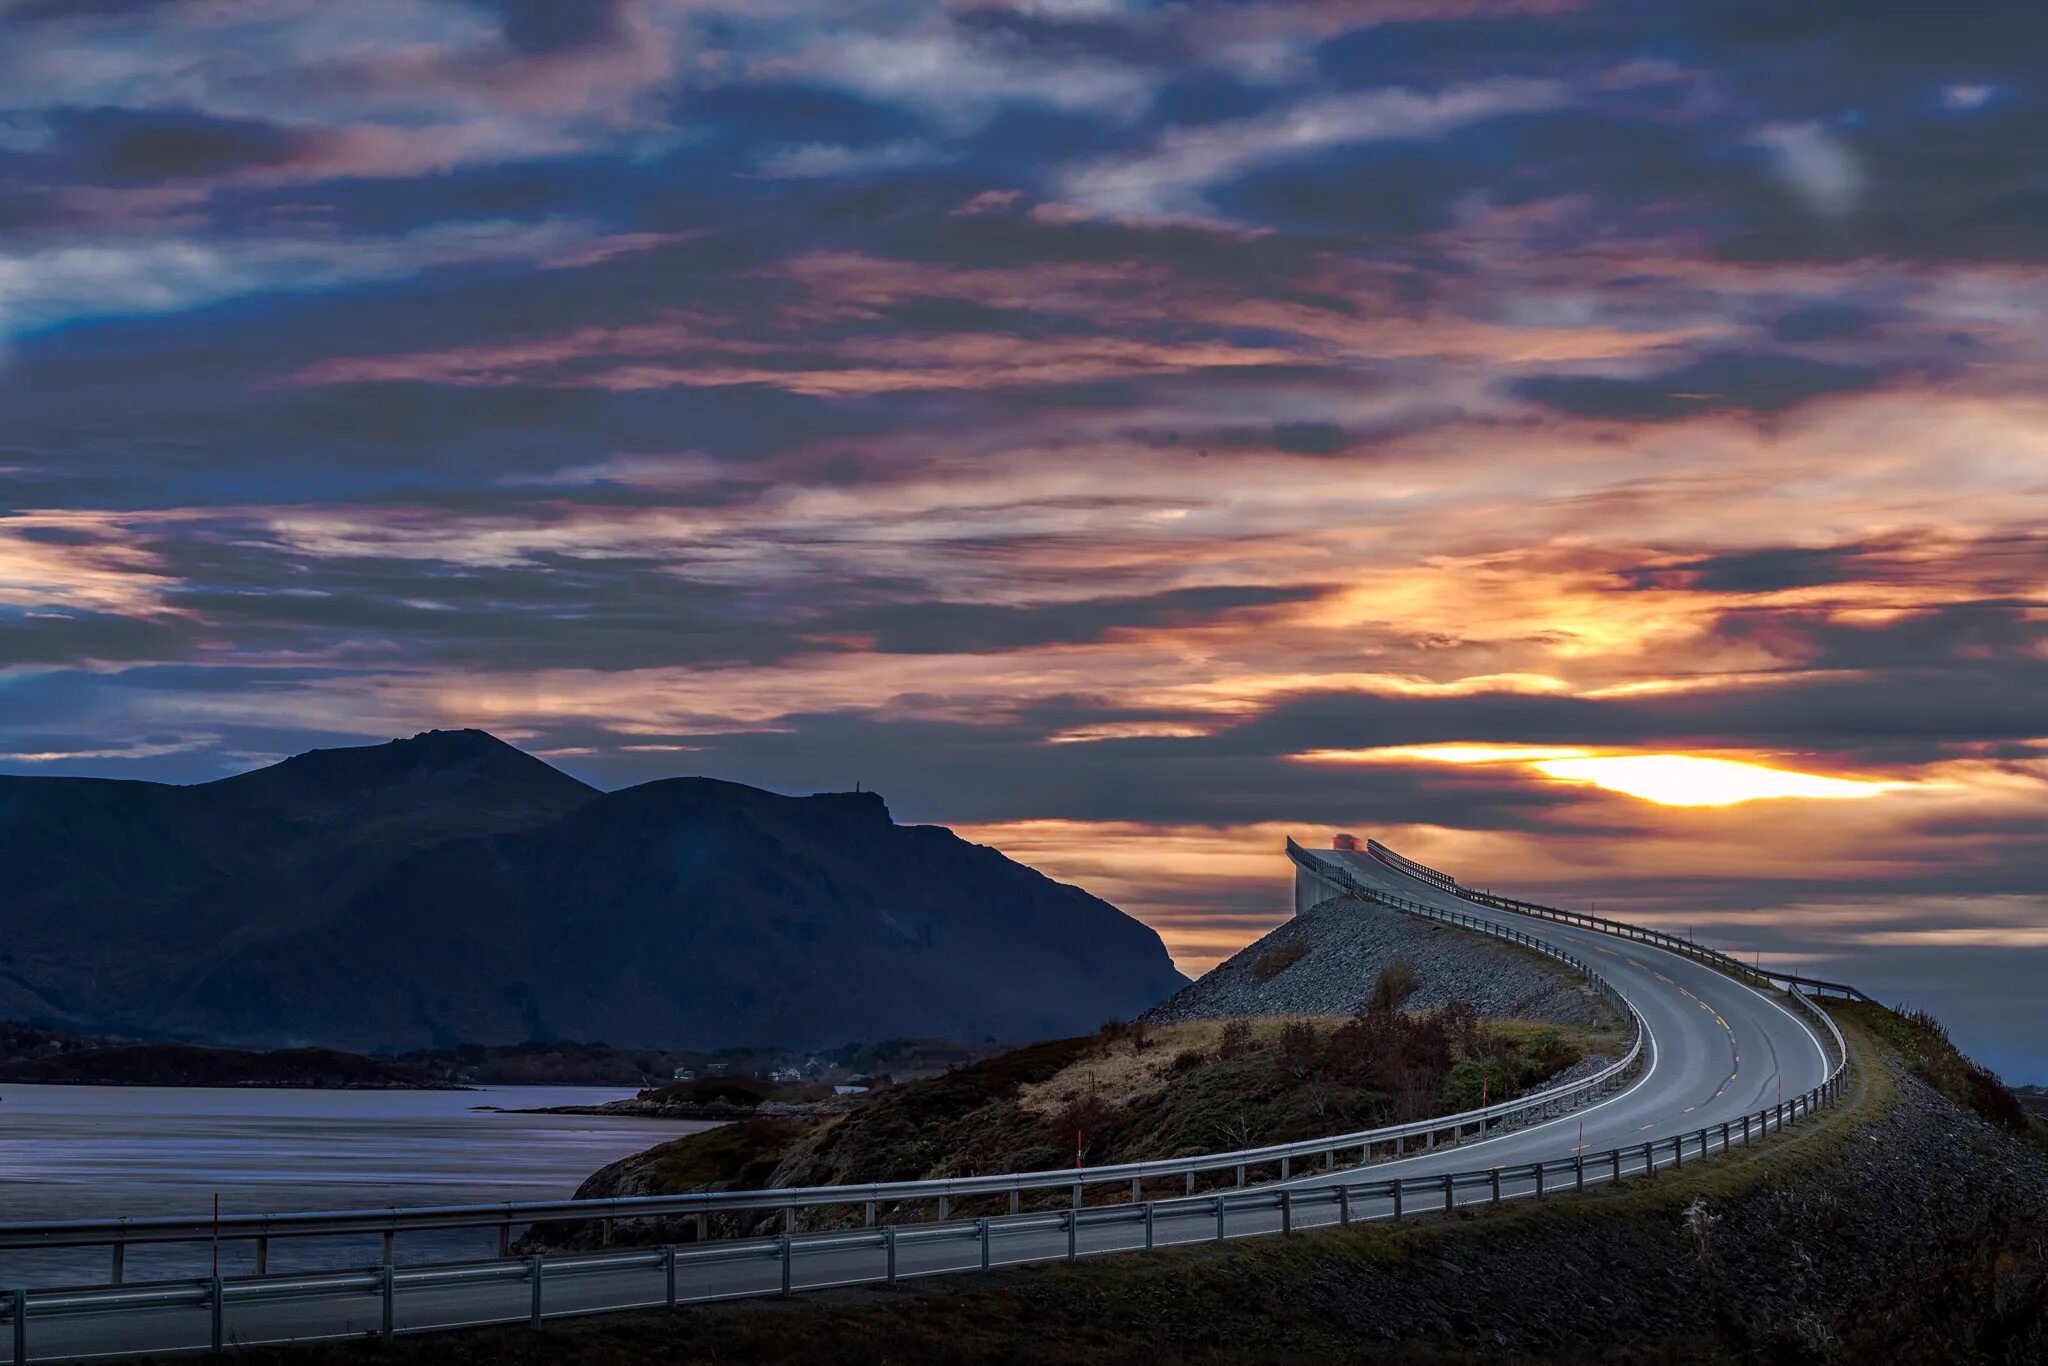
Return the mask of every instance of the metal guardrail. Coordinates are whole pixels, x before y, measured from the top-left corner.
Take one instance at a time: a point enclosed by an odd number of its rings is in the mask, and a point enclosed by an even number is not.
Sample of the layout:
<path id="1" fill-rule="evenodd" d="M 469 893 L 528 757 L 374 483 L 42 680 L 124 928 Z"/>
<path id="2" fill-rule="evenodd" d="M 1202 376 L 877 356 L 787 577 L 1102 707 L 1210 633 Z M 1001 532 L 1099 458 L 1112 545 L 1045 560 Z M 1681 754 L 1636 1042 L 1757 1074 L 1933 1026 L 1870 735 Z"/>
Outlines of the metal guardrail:
<path id="1" fill-rule="evenodd" d="M 1295 1162 L 1318 1159 L 1333 1169 L 1338 1154 L 1356 1151 L 1363 1166 L 1378 1148 L 1388 1158 L 1437 1147 L 1440 1135 L 1455 1144 L 1534 1117 L 1547 1117 L 1585 1104 L 1621 1083 L 1639 1065 L 1643 1052 L 1643 1022 L 1633 1006 L 1587 962 L 1522 931 L 1465 914 L 1380 896 L 1399 909 L 1515 942 L 1571 966 L 1630 1023 L 1631 1043 L 1623 1057 L 1587 1077 L 1473 1110 L 1329 1137 L 1222 1152 L 1102 1166 L 902 1182 L 537 1202 L 193 1217 L 159 1216 L 122 1219 L 0 1223 L 0 1250 L 107 1246 L 113 1249 L 112 1283 L 123 1280 L 124 1248 L 143 1244 L 254 1241 L 259 1268 L 267 1268 L 270 1239 L 382 1234 L 389 1264 L 393 1240 L 400 1232 L 473 1228 L 498 1229 L 500 1254 L 509 1253 L 512 1229 L 542 1223 L 695 1217 L 702 1237 L 713 1214 L 780 1213 L 786 1232 L 795 1232 L 799 1210 L 862 1206 L 867 1224 L 875 1223 L 881 1206 L 933 1201 L 943 1221 L 955 1199 L 1008 1194 L 1013 1214 L 1021 1211 L 1022 1195 L 1051 1190 L 1067 1191 L 1078 1209 L 1089 1187 L 1128 1185 L 1133 1203 L 1142 1200 L 1143 1182 L 1179 1178 L 1193 1194 L 1197 1175 L 1229 1170 L 1241 1187 L 1253 1169 L 1276 1168 L 1281 1180 L 1291 1178 Z"/>
<path id="2" fill-rule="evenodd" d="M 0 1292 L 0 1315 L 16 1366 L 29 1364 L 31 1319 L 183 1307 L 209 1313 L 211 1349 L 225 1346 L 231 1308 L 267 1302 L 376 1296 L 383 1337 L 399 1332 L 398 1306 L 405 1291 L 520 1283 L 531 1285 L 529 1313 L 476 1321 L 542 1321 L 593 1309 L 546 1305 L 547 1280 L 658 1268 L 666 1274 L 664 1300 L 605 1303 L 602 1310 L 818 1289 L 797 1277 L 798 1258 L 871 1249 L 879 1266 L 821 1284 L 870 1282 L 1058 1258 L 1060 1253 L 1031 1252 L 997 1261 L 994 1244 L 1056 1229 L 1064 1234 L 1066 1260 L 1083 1254 L 1083 1230 L 1142 1229 L 1142 1248 L 1153 1249 L 1159 1228 L 1212 1220 L 1215 1239 L 1294 1230 L 1302 1214 L 1335 1212 L 1324 1224 L 1402 1217 L 1464 1203 L 1458 1192 L 1479 1188 L 1481 1201 L 1525 1198 L 1643 1175 L 1759 1139 L 1838 1099 L 1846 1082 L 1847 1045 L 1832 1021 L 1795 986 L 1785 996 L 1824 1024 L 1836 1048 L 1831 1070 L 1819 1087 L 1771 1107 L 1671 1138 L 1555 1160 L 1422 1177 L 1357 1182 L 1333 1176 L 1338 1153 L 1356 1150 L 1363 1169 L 1383 1144 L 1399 1157 L 1416 1137 L 1432 1149 L 1441 1133 L 1458 1143 L 1469 1126 L 1479 1135 L 1521 1119 L 1567 1111 L 1620 1084 L 1644 1056 L 1645 1028 L 1635 1008 L 1588 963 L 1517 928 L 1406 899 L 1359 881 L 1288 840 L 1288 856 L 1318 876 L 1380 904 L 1516 942 L 1579 969 L 1594 989 L 1626 1014 L 1634 1031 L 1627 1056 L 1590 1077 L 1476 1111 L 1325 1139 L 1110 1167 L 901 1183 L 617 1199 L 223 1217 L 220 1221 L 171 1218 L 0 1225 L 0 1248 L 113 1246 L 116 1283 L 101 1287 Z M 513 1226 L 564 1220 L 597 1221 L 688 1214 L 703 1222 L 710 1213 L 766 1210 L 784 1214 L 783 1234 L 642 1250 L 517 1259 L 505 1255 Z M 121 1257 L 129 1244 L 204 1241 L 217 1237 L 257 1242 L 258 1275 L 120 1285 Z M 269 1238 L 383 1233 L 384 1265 L 360 1272 L 262 1274 Z M 1474 893 L 1443 874 L 1423 868 L 1431 885 L 1481 905 L 1554 919 L 1666 947 L 1752 981 L 1786 980 L 1684 940 L 1616 922 Z M 498 1227 L 501 1259 L 450 1266 L 398 1267 L 392 1259 L 393 1238 L 401 1230 Z M 678 1268 L 774 1263 L 763 1284 L 680 1295 Z M 867 1228 L 799 1235 L 792 1226 L 798 1208 L 865 1205 Z M 906 1273 L 898 1264 L 899 1244 L 971 1245 L 977 1257 Z M 947 1222 L 951 1199 L 1004 1192 L 1010 1194 L 1010 1215 Z M 874 1227 L 877 1205 L 937 1200 L 939 1223 Z M 1025 1213 L 1017 1207 L 1024 1191 L 1069 1189 L 1072 1207 L 1050 1213 Z M 1286 1184 L 1295 1161 L 1319 1156 L 1334 1178 L 1304 1189 Z M 1086 1186 L 1130 1182 L 1130 1203 L 1084 1207 Z M 1145 1180 L 1182 1176 L 1188 1193 L 1164 1200 L 1143 1198 Z M 1196 1195 L 1196 1173 L 1233 1169 L 1236 1186 Z M 1278 1165 L 1281 1185 L 1246 1185 L 1248 1168 Z M 1404 872 L 1422 867 L 1373 842 L 1372 853 Z M 1278 1226 L 1231 1229 L 1231 1221 L 1276 1214 Z M 1087 1256 L 1124 1247 L 1089 1246 Z"/>
<path id="3" fill-rule="evenodd" d="M 1834 1048 L 1832 1062 L 1835 1075 L 1847 1068 L 1848 1045 L 1834 1019 L 1810 1000 L 1806 988 L 1823 997 L 1831 990 L 1848 999 L 1870 1002 L 1874 999 L 1851 985 L 1766 970 L 1689 939 L 1621 921 L 1500 896 L 1464 886 L 1450 875 L 1407 858 L 1374 839 L 1367 839 L 1367 852 L 1378 861 L 1460 898 L 1498 910 L 1555 921 L 1646 944 L 1686 956 L 1753 986 L 1784 987 L 1785 998 L 1822 1026 Z M 1354 893 L 1388 904 L 1401 904 L 1401 899 L 1347 877 L 1341 865 L 1328 862 L 1288 839 L 1289 858 L 1325 880 L 1340 880 Z"/>
<path id="4" fill-rule="evenodd" d="M 1653 930 L 1626 922 L 1502 896 L 1463 885 L 1448 874 L 1406 858 L 1374 839 L 1367 839 L 1367 850 L 1372 856 L 1396 870 L 1472 902 L 1509 912 L 1567 923 L 1671 949 L 1748 980 L 1764 980 L 1812 990 L 1821 996 L 1832 992 L 1850 999 L 1868 1002 L 1874 999 L 1853 985 L 1765 969 L 1700 944 L 1688 938 Z"/>
<path id="5" fill-rule="evenodd" d="M 1647 1176 L 1761 1140 L 1840 1098 L 1846 1077 L 1839 1067 L 1823 1084 L 1786 1102 L 1665 1139 L 1545 1161 L 1382 1181 L 1341 1180 L 1309 1187 L 1267 1186 L 1119 1205 L 929 1225 L 725 1241 L 702 1247 L 671 1244 L 650 1250 L 515 1259 L 460 1265 L 241 1278 L 210 1277 L 133 1286 L 41 1291 L 16 1290 L 0 1298 L 0 1314 L 15 1366 L 30 1366 L 32 1321 L 109 1313 L 184 1310 L 207 1315 L 207 1340 L 172 1350 L 221 1352 L 233 1342 L 252 1340 L 230 1329 L 235 1308 L 320 1299 L 377 1300 L 375 1335 L 389 1341 L 397 1332 L 431 1331 L 451 1324 L 400 1325 L 399 1309 L 406 1293 L 453 1288 L 525 1287 L 522 1313 L 485 1310 L 462 1326 L 525 1321 L 538 1330 L 548 1318 L 757 1296 L 971 1271 L 1195 1242 L 1416 1217 L 1472 1204 L 1536 1198 Z M 661 1272 L 664 1291 L 654 1299 L 635 1293 L 596 1305 L 549 1306 L 545 1288 L 571 1279 L 634 1272 Z M 743 1284 L 683 1293 L 678 1272 L 719 1266 L 749 1271 Z M 905 1270 L 898 1254 L 919 1244 L 972 1249 L 970 1254 Z M 866 1254 L 861 1267 L 832 1269 L 822 1279 L 798 1275 L 801 1261 L 850 1252 Z M 289 1340 L 365 1336 L 363 1329 L 290 1333 Z M 997 1244 L 1006 1239 L 1015 1255 L 999 1256 Z M 1105 1238 L 1104 1230 L 1128 1231 L 1128 1237 Z M 1013 1245 L 1038 1234 L 1035 1248 Z"/>

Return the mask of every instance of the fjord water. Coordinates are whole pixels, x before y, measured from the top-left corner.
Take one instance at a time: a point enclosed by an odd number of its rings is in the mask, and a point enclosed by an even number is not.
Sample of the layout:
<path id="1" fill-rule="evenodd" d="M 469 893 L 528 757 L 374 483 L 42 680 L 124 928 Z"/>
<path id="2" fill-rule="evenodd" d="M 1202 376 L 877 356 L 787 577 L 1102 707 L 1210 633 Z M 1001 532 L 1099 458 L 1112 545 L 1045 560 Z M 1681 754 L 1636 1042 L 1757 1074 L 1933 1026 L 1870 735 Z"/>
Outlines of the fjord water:
<path id="1" fill-rule="evenodd" d="M 210 1213 L 216 1191 L 224 1213 L 567 1198 L 586 1175 L 608 1162 L 708 1125 L 618 1118 L 494 1112 L 552 1106 L 596 1104 L 630 1095 L 630 1088 L 493 1087 L 464 1091 L 347 1091 L 0 1085 L 0 1222 Z M 0 1253 L 0 1286 L 100 1283 L 108 1276 L 109 1254 L 104 1248 Z M 277 1240 L 270 1253 L 272 1269 L 374 1265 L 382 1254 L 375 1238 Z M 213 1250 L 199 1245 L 131 1249 L 125 1273 L 130 1281 L 209 1273 Z M 491 1232 L 464 1230 L 399 1237 L 400 1261 L 492 1254 L 496 1244 Z M 227 1275 L 254 1269 L 250 1244 L 223 1243 L 220 1264 Z"/>

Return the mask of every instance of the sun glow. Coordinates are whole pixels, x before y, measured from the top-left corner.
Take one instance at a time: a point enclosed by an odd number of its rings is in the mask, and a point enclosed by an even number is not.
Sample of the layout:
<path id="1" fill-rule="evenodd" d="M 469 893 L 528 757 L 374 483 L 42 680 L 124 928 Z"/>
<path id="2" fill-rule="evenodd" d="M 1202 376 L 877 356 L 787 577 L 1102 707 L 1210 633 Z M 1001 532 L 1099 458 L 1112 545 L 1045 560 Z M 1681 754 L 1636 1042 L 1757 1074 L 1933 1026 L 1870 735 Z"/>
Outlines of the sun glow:
<path id="1" fill-rule="evenodd" d="M 1910 786 L 1899 782 L 1855 780 L 1798 772 L 1734 760 L 1681 755 L 1640 755 L 1545 759 L 1531 765 L 1539 772 L 1562 781 L 1587 784 L 1668 806 L 1722 806 L 1771 798 L 1861 799 Z"/>
<path id="2" fill-rule="evenodd" d="M 1514 764 L 1563 782 L 1594 786 L 1665 806 L 1723 806 L 1771 798 L 1859 799 L 1917 785 L 1903 782 L 1851 779 L 1788 770 L 1738 759 L 1678 754 L 1617 754 L 1576 747 L 1474 743 L 1442 743 L 1354 750 L 1332 749 L 1307 751 L 1291 756 L 1298 762 L 1326 764 L 1394 764 L 1418 761 L 1459 765 Z"/>

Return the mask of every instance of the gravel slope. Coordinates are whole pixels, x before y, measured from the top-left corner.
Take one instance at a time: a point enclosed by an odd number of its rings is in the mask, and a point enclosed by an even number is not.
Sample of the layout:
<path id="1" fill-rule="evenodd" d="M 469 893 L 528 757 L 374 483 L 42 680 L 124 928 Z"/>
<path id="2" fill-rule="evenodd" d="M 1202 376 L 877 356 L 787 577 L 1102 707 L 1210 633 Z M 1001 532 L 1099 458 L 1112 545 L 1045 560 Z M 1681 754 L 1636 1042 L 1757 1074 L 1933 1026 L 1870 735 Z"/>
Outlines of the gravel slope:
<path id="1" fill-rule="evenodd" d="M 1150 1025 L 1239 1016 L 1349 1014 L 1364 1004 L 1386 964 L 1404 960 L 1412 970 L 1418 987 L 1405 1006 L 1422 1011 L 1457 999 L 1471 1003 L 1482 1015 L 1570 1024 L 1602 1024 L 1604 1012 L 1574 976 L 1544 959 L 1484 936 L 1358 900 L 1337 897 L 1287 921 L 1140 1017 Z M 1287 958 L 1296 947 L 1303 950 L 1299 958 L 1262 981 L 1261 970 Z"/>

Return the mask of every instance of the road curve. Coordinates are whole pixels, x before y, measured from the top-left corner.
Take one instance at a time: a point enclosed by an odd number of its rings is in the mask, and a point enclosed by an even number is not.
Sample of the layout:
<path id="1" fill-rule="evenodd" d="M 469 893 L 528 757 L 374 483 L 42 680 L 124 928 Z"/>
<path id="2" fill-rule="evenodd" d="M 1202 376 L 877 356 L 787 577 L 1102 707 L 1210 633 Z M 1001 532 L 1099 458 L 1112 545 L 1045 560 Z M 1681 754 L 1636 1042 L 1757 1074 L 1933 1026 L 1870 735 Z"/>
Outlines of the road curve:
<path id="1" fill-rule="evenodd" d="M 1815 1087 L 1828 1077 L 1833 1065 L 1821 1036 L 1792 1009 L 1770 995 L 1683 955 L 1568 924 L 1478 906 L 1448 891 L 1394 869 L 1364 851 L 1303 851 L 1386 895 L 1467 914 L 1525 932 L 1570 951 L 1592 964 L 1640 1013 L 1648 1038 L 1648 1061 L 1632 1086 L 1614 1097 L 1569 1116 L 1482 1140 L 1493 1149 L 1485 1164 L 1508 1165 L 1568 1155 L 1583 1142 L 1585 1151 L 1601 1151 L 1687 1134 L 1750 1114 Z M 1470 1144 L 1374 1168 L 1422 1174 L 1472 1167 L 1479 1144 Z"/>
<path id="2" fill-rule="evenodd" d="M 369 1273 L 352 1273 L 361 1288 L 348 1292 L 316 1275 L 271 1278 L 262 1297 L 230 1300 L 222 1316 L 222 1340 L 244 1344 L 359 1336 L 378 1332 L 387 1315 L 398 1332 L 529 1320 L 539 1304 L 549 1317 L 816 1288 L 953 1271 L 1268 1233 L 1353 1219 L 1401 1217 L 1400 1196 L 1370 1189 L 1393 1178 L 1435 1200 L 1433 1179 L 1494 1169 L 1491 1188 L 1443 1185 L 1442 1201 L 1462 1204 L 1540 1192 L 1536 1177 L 1502 1168 L 1609 1153 L 1692 1136 L 1711 1152 L 1740 1141 L 1724 1124 L 1750 1130 L 1746 1119 L 1826 1082 L 1834 1067 L 1819 1033 L 1780 1000 L 1686 956 L 1586 928 L 1481 906 L 1361 852 L 1302 850 L 1301 857 L 1371 891 L 1516 928 L 1591 963 L 1636 1008 L 1645 1030 L 1645 1062 L 1623 1089 L 1558 1117 L 1348 1171 L 1321 1170 L 1240 1192 L 1230 1207 L 1205 1197 L 1092 1209 L 1070 1223 L 1060 1213 L 911 1226 L 891 1231 L 887 1247 L 871 1231 L 691 1247 L 665 1262 L 661 1253 L 613 1253 L 548 1260 L 544 1283 L 521 1279 L 517 1262 L 391 1273 L 380 1290 Z M 112 1312 L 37 1314 L 31 1318 L 24 1361 L 108 1359 L 207 1349 L 214 1333 L 213 1312 L 186 1284 L 165 1287 L 163 1302 Z"/>

